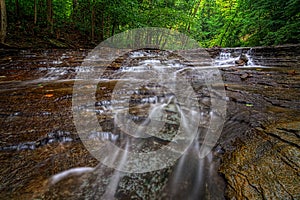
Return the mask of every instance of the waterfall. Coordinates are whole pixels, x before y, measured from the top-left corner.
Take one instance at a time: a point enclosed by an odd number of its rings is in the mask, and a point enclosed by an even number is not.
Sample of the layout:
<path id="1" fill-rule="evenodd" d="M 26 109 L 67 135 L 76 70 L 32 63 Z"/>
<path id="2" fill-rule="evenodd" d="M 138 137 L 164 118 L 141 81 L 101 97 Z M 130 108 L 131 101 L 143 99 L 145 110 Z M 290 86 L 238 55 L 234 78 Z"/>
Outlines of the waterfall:
<path id="1" fill-rule="evenodd" d="M 93 110 L 91 105 L 84 105 L 77 108 L 87 115 L 94 112 L 105 125 L 102 126 L 103 132 L 92 130 L 83 137 L 93 146 L 87 147 L 94 156 L 100 156 L 101 162 L 95 169 L 91 177 L 98 177 L 85 186 L 96 189 L 84 189 L 85 185 L 80 186 L 80 191 L 86 191 L 85 195 L 89 196 L 88 192 L 93 193 L 93 198 L 107 199 L 117 198 L 128 198 L 157 199 L 162 198 L 199 199 L 211 197 L 223 197 L 224 189 L 224 183 L 217 171 L 220 160 L 216 151 L 212 150 L 218 137 L 219 124 L 214 123 L 216 118 L 212 113 L 217 112 L 222 113 L 223 105 L 218 99 L 223 95 L 210 84 L 219 83 L 214 69 L 204 69 L 200 66 L 194 68 L 189 65 L 180 62 L 180 58 L 163 51 L 146 51 L 140 50 L 135 53 L 130 53 L 124 64 L 110 75 L 109 80 L 100 80 L 101 88 L 109 87 L 110 83 L 115 83 L 110 99 L 101 99 L 96 102 Z M 224 53 L 219 56 L 221 60 L 231 59 L 231 53 Z"/>
<path id="2" fill-rule="evenodd" d="M 252 57 L 253 48 L 250 48 L 245 55 L 247 58 L 248 59 L 247 66 L 255 66 L 255 64 Z"/>
<path id="3" fill-rule="evenodd" d="M 214 66 L 219 67 L 223 67 L 240 66 L 244 66 L 251 67 L 256 66 L 253 60 L 252 56 L 253 52 L 252 48 L 248 50 L 249 49 L 242 49 L 236 48 L 238 49 L 222 49 L 220 53 L 216 58 L 214 61 Z"/>

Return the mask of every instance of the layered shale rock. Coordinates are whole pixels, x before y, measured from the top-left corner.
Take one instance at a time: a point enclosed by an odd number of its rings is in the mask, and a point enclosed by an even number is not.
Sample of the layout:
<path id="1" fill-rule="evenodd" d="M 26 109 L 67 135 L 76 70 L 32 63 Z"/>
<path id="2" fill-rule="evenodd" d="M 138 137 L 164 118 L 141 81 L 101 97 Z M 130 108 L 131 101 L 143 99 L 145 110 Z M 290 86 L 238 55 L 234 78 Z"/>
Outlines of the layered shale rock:
<path id="1" fill-rule="evenodd" d="M 300 133 L 300 123 L 299 119 L 296 121 L 286 122 L 271 124 L 266 127 L 254 129 L 252 137 L 245 140 L 239 144 L 234 152 L 225 156 L 223 162 L 220 172 L 224 173 L 228 184 L 227 189 L 227 196 L 231 199 L 300 199 L 300 178 L 299 174 L 300 153 L 300 141 L 299 137 Z"/>

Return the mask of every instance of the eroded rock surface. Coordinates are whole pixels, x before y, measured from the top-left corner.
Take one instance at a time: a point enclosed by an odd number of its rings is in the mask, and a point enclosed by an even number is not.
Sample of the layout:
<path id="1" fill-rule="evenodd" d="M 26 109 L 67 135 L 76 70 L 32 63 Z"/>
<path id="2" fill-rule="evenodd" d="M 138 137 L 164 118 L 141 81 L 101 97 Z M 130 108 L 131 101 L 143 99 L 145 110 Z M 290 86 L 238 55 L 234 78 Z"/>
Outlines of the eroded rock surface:
<path id="1" fill-rule="evenodd" d="M 225 85 L 228 106 L 225 125 L 217 146 L 205 162 L 197 162 L 197 148 L 193 148 L 182 162 L 186 169 L 175 185 L 171 184 L 166 187 L 162 186 L 175 180 L 168 180 L 169 175 L 176 174 L 176 169 L 169 168 L 146 174 L 119 174 L 99 164 L 89 153 L 80 141 L 73 123 L 71 106 L 72 102 L 72 89 L 77 68 L 83 59 L 82 52 L 78 55 L 74 52 L 20 52 L 8 53 L 3 54 L 0 61 L 2 68 L 0 76 L 0 125 L 0 134 L 1 138 L 0 149 L 1 166 L 0 173 L 0 199 L 30 199 L 34 197 L 48 199 L 84 199 L 104 196 L 108 198 L 124 199 L 134 197 L 138 199 L 148 198 L 164 199 L 185 198 L 187 193 L 206 199 L 299 199 L 300 189 L 299 171 L 300 155 L 299 145 L 300 117 L 300 73 L 297 63 L 299 63 L 299 45 L 288 48 L 273 47 L 252 49 L 255 61 L 255 54 L 258 64 L 263 65 L 263 60 L 266 56 L 268 67 L 255 66 L 241 67 L 233 66 L 220 69 Z M 71 176 L 53 185 L 48 184 L 53 175 L 75 167 L 93 167 L 95 171 Z M 106 84 L 99 84 L 99 97 L 97 97 L 96 109 L 108 105 L 109 95 L 116 84 L 112 81 Z M 122 179 L 115 193 L 105 190 L 112 176 L 115 180 Z M 110 121 L 99 115 L 99 122 L 110 128 Z M 227 182 L 225 198 L 223 194 L 224 183 L 222 177 L 217 172 L 218 167 Z M 197 64 L 196 51 L 189 56 L 194 62 L 185 64 Z M 117 61 L 112 68 L 116 69 L 120 68 L 122 59 Z M 221 51 L 217 48 L 211 51 L 214 57 Z M 244 54 L 251 49 L 236 49 Z M 116 136 L 103 132 L 106 137 L 111 138 Z M 209 104 L 208 100 L 203 97 L 203 105 Z M 116 188 L 117 183 L 111 183 L 110 188 Z M 202 185 L 195 189 L 195 184 Z M 204 59 L 205 64 L 210 59 Z"/>
<path id="2" fill-rule="evenodd" d="M 242 141 L 237 147 L 234 152 L 229 155 L 224 157 L 223 163 L 221 168 L 221 172 L 224 173 L 228 184 L 227 189 L 227 196 L 231 199 L 300 199 L 300 184 L 299 167 L 300 155 L 299 144 L 300 122 L 299 121 L 282 122 L 270 124 L 266 127 L 256 129 L 252 131 L 252 137 Z"/>
<path id="3" fill-rule="evenodd" d="M 299 90 L 300 82 L 299 69 L 295 68 L 296 74 L 290 74 L 288 69 L 282 68 L 255 68 L 250 69 L 233 67 L 231 68 L 223 68 L 228 97 L 232 100 L 229 103 L 228 118 L 220 141 L 226 150 L 220 170 L 224 174 L 227 183 L 226 196 L 229 199 L 300 199 L 300 176 L 299 172 L 300 154 L 300 141 L 299 137 L 300 133 L 300 94 Z"/>

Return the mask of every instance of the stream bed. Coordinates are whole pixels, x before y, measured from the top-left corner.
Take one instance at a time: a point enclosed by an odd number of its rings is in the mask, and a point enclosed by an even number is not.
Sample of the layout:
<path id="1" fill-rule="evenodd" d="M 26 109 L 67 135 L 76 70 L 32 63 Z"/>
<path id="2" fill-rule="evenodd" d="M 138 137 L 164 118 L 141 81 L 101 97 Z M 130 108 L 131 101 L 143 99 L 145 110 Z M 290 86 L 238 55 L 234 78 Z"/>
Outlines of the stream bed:
<path id="1" fill-rule="evenodd" d="M 74 85 L 78 78 L 77 74 L 93 70 L 87 66 L 81 66 L 89 50 L 2 50 L 0 56 L 0 157 L 1 161 L 0 174 L 0 199 L 182 199 L 300 199 L 300 138 L 300 74 L 299 65 L 300 45 L 290 47 L 262 48 L 207 49 L 212 58 L 212 67 L 218 70 L 224 82 L 222 86 L 226 93 L 226 115 L 217 115 L 219 110 L 212 110 L 211 105 L 212 99 L 217 98 L 208 92 L 201 79 L 195 72 L 187 70 L 190 64 L 184 61 L 175 53 L 156 50 L 139 50 L 119 58 L 109 66 L 104 74 L 105 78 L 98 81 L 95 96 L 95 105 L 80 107 L 87 115 L 94 113 L 103 131 L 89 131 L 87 137 L 104 142 L 108 141 L 123 149 L 140 152 L 157 149 L 169 143 L 174 137 L 174 130 L 178 129 L 178 120 L 184 118 L 187 111 L 194 114 L 185 120 L 191 120 L 184 127 L 193 122 L 190 118 L 200 117 L 201 121 L 198 128 L 198 134 L 187 149 L 173 165 L 153 171 L 138 173 L 118 171 L 99 162 L 86 147 L 74 124 L 74 112 L 72 102 Z M 119 77 L 126 73 L 140 73 L 156 67 L 162 69 L 170 68 L 185 75 L 191 82 L 201 109 L 196 113 L 174 101 L 174 94 L 160 85 L 144 81 L 144 86 L 137 88 Z M 127 127 L 128 117 L 137 124 L 149 123 L 146 116 L 150 113 L 154 118 L 164 113 L 169 121 L 161 134 L 154 132 L 147 135 L 137 131 L 137 135 L 131 135 Z M 225 120 L 222 132 L 216 143 L 211 146 L 212 151 L 203 158 L 199 154 L 202 145 L 206 145 L 203 134 L 209 129 L 208 121 L 215 115 Z M 128 106 L 130 115 L 124 117 L 123 109 Z M 119 95 L 115 101 L 111 100 L 112 91 Z M 130 102 L 122 101 L 124 96 L 129 98 Z M 116 91 L 119 82 L 120 90 Z M 201 64 L 206 65 L 207 59 Z"/>

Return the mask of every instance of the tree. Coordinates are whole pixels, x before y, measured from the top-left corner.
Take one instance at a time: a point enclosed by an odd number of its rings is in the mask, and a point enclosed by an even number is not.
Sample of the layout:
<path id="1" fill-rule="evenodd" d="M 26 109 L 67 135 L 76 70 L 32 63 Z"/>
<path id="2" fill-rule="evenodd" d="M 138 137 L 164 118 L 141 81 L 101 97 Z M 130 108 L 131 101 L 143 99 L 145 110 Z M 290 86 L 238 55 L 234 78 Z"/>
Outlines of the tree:
<path id="1" fill-rule="evenodd" d="M 0 35 L 1 43 L 4 43 L 5 41 L 6 36 L 7 32 L 7 20 L 6 9 L 5 0 L 0 0 L 0 4 L 1 18 L 1 26 Z"/>
<path id="2" fill-rule="evenodd" d="M 34 25 L 38 24 L 37 23 L 37 0 L 34 0 Z"/>
<path id="3" fill-rule="evenodd" d="M 300 22 L 300 4 L 299 0 L 263 0 L 257 1 L 241 0 L 239 5 L 241 9 L 240 17 L 240 21 L 241 37 L 245 38 L 244 41 L 245 45 L 249 46 L 256 45 L 275 45 L 287 43 L 300 43 L 300 34 L 299 30 Z"/>
<path id="4" fill-rule="evenodd" d="M 90 4 L 91 10 L 91 37 L 93 43 L 95 39 L 95 7 L 94 2 L 95 1 L 91 0 Z"/>
<path id="5" fill-rule="evenodd" d="M 52 0 L 47 0 L 47 15 L 48 29 L 50 29 L 51 33 L 53 33 L 53 7 Z"/>
<path id="6" fill-rule="evenodd" d="M 177 30 L 190 36 L 198 41 L 200 45 L 204 47 L 219 46 L 247 46 L 268 45 L 300 42 L 300 0 L 63 0 L 6 0 L 7 16 L 9 20 L 7 26 L 5 7 L 5 0 L 1 0 L 1 42 L 6 34 L 6 27 L 10 28 L 7 31 L 23 39 L 22 34 L 27 34 L 41 33 L 35 34 L 35 38 L 42 34 L 44 38 L 52 37 L 55 29 L 57 38 L 65 39 L 65 41 L 73 41 L 79 38 L 86 38 L 87 42 L 100 42 L 120 32 L 135 28 L 148 27 L 159 27 Z"/>

